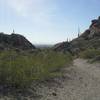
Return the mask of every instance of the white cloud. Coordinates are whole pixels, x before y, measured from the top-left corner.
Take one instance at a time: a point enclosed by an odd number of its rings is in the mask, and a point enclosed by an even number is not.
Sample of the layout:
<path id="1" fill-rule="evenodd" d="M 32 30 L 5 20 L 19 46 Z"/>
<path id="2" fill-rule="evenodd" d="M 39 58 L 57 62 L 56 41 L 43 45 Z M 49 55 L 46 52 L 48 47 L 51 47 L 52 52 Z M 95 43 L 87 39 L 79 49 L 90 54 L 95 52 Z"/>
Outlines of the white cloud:
<path id="1" fill-rule="evenodd" d="M 6 0 L 7 3 L 10 8 L 11 8 L 19 14 L 22 15 L 27 15 L 29 10 L 30 10 L 30 7 L 32 7 L 32 2 L 35 0 Z"/>
<path id="2" fill-rule="evenodd" d="M 42 13 L 40 12 L 45 12 L 47 10 L 51 10 L 47 8 L 49 8 L 48 5 L 48 1 L 51 1 L 49 0 L 6 0 L 7 3 L 9 7 L 11 7 L 13 10 L 22 15 L 23 14 L 27 15 L 28 13 L 28 15 L 32 13 L 33 14 Z"/>
<path id="3" fill-rule="evenodd" d="M 28 20 L 29 20 L 36 24 L 40 26 L 42 25 L 42 27 L 45 25 L 49 26 L 48 25 L 52 26 L 51 25 L 51 20 L 49 19 L 53 19 L 52 18 L 55 13 L 54 13 L 57 8 L 58 7 L 54 4 L 53 4 L 52 0 L 6 0 L 7 5 L 11 8 L 12 8 L 13 11 L 16 12 L 17 15 L 22 16 L 28 18 Z"/>

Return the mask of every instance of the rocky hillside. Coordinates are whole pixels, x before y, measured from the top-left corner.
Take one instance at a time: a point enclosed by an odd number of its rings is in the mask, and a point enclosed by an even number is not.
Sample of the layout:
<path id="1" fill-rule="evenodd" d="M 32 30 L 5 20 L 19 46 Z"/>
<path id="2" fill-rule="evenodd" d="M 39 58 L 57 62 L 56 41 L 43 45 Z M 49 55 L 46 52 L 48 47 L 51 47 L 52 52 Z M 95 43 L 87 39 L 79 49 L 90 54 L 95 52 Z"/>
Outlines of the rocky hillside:
<path id="1" fill-rule="evenodd" d="M 53 48 L 55 51 L 64 51 L 62 52 L 70 51 L 70 43 L 68 42 L 64 42 L 56 44 Z"/>
<path id="2" fill-rule="evenodd" d="M 88 29 L 77 38 L 72 40 L 72 41 L 68 43 L 69 42 L 64 42 L 57 44 L 54 46 L 54 50 L 59 51 L 69 51 L 73 53 L 76 53 L 82 50 L 84 50 L 88 48 L 95 48 L 100 49 L 100 17 L 97 19 L 95 19 L 91 21 L 91 25 L 90 25 L 89 29 Z"/>
<path id="3" fill-rule="evenodd" d="M 24 50 L 35 49 L 35 46 L 30 43 L 24 36 L 17 34 L 12 33 L 11 35 L 3 34 L 5 33 L 0 33 L 0 50 L 11 49 L 13 48 L 20 49 Z"/>

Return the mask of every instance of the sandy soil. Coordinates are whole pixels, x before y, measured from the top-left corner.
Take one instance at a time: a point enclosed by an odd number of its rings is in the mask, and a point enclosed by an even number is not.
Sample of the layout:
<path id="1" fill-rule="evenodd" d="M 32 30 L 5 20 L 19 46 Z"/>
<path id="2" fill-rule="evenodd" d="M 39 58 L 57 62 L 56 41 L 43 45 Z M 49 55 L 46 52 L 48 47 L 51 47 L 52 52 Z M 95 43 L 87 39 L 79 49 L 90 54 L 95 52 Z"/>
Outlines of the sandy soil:
<path id="1" fill-rule="evenodd" d="M 54 83 L 48 83 L 50 84 L 52 85 L 43 86 L 38 92 L 40 93 L 41 97 L 41 98 L 37 100 L 100 100 L 100 64 L 90 64 L 86 62 L 88 61 L 80 59 L 76 59 L 75 61 L 74 59 L 74 63 L 72 67 L 68 68 L 66 68 L 64 74 L 65 72 L 65 76 L 64 77 L 60 79 L 56 79 Z"/>

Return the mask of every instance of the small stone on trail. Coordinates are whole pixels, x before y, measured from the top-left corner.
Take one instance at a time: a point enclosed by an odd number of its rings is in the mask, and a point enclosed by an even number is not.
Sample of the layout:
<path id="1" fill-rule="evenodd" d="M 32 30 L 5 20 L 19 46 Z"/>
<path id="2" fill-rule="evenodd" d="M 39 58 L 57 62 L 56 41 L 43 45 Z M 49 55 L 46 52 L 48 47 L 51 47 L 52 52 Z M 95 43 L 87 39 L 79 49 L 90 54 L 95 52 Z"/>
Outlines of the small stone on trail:
<path id="1" fill-rule="evenodd" d="M 52 94 L 53 96 L 57 96 L 57 95 L 54 91 Z"/>

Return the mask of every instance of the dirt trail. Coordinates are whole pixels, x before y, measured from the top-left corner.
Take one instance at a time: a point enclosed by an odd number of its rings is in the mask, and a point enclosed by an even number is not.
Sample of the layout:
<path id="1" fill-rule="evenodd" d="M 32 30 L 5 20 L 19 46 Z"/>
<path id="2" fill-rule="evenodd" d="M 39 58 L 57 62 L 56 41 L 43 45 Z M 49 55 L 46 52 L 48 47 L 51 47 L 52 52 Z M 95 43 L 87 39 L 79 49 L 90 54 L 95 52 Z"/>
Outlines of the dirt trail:
<path id="1" fill-rule="evenodd" d="M 75 61 L 74 59 L 74 63 L 72 67 L 68 68 L 65 69 L 65 73 L 66 73 L 64 77 L 60 79 L 56 79 L 55 84 L 50 83 L 49 87 L 48 85 L 44 87 L 44 86 L 38 91 L 42 96 L 40 100 L 100 100 L 100 64 L 90 64 L 86 62 L 88 61 L 80 59 L 76 59 Z"/>

